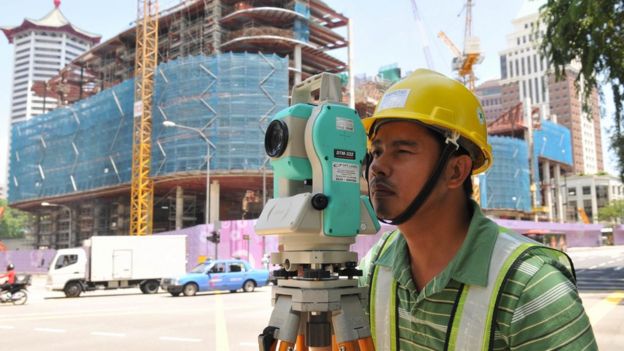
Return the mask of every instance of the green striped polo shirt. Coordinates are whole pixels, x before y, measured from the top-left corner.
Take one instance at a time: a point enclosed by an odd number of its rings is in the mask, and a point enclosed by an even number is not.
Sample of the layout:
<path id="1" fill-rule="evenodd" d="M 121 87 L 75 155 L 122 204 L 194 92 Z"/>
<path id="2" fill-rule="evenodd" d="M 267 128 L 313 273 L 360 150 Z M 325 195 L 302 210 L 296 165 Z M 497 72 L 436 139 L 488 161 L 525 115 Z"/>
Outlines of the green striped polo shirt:
<path id="1" fill-rule="evenodd" d="M 493 350 L 598 350 L 593 332 L 574 283 L 574 279 L 567 268 L 546 252 L 550 249 L 536 247 L 528 250 L 512 266 L 502 288 L 502 294 L 496 310 Z M 378 258 L 375 264 L 391 267 L 397 285 L 399 350 L 443 350 L 450 327 L 451 315 L 463 285 L 475 285 L 486 286 L 490 260 L 499 230 L 504 230 L 483 215 L 477 204 L 473 203 L 474 211 L 466 238 L 460 249 L 445 269 L 426 285 L 422 291 L 418 291 L 411 275 L 409 252 L 403 235 L 399 235 Z M 361 285 L 368 285 L 371 271 L 371 260 L 378 256 L 382 244 L 391 233 L 386 233 L 361 261 L 360 267 L 365 272 L 360 281 Z"/>

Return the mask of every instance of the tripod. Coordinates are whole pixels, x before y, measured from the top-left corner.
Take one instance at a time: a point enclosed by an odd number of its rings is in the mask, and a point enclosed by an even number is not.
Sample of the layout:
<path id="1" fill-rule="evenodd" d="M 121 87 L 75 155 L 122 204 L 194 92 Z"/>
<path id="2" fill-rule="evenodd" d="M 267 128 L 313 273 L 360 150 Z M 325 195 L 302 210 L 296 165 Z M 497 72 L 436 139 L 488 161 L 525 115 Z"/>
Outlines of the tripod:
<path id="1" fill-rule="evenodd" d="M 275 256 L 291 261 L 283 256 L 309 256 L 316 263 L 298 265 L 297 271 L 291 273 L 282 269 L 282 275 L 296 275 L 289 279 L 277 279 L 278 284 L 272 290 L 273 311 L 268 325 L 259 337 L 260 351 L 302 351 L 306 350 L 313 351 L 329 350 L 344 351 L 375 351 L 367 318 L 363 310 L 363 305 L 367 300 L 367 289 L 358 287 L 357 281 L 354 276 L 361 275 L 361 271 L 355 270 L 355 262 L 347 261 L 337 276 L 322 268 L 325 264 L 318 262 L 331 260 L 338 257 L 353 258 L 356 254 L 351 252 L 310 251 L 272 254 L 272 261 Z M 333 268 L 335 264 L 329 263 L 329 267 Z M 339 279 L 344 275 L 348 279 Z"/>

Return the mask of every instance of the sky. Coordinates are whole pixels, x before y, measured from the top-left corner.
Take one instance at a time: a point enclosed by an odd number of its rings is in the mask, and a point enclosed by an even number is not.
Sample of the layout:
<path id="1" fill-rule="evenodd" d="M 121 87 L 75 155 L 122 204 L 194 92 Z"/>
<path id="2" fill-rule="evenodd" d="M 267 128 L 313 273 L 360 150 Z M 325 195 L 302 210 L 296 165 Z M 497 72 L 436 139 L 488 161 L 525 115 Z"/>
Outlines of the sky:
<path id="1" fill-rule="evenodd" d="M 331 6 L 351 19 L 352 23 L 353 66 L 355 74 L 375 75 L 380 67 L 395 63 L 405 71 L 427 66 L 419 33 L 412 13 L 411 0 L 324 0 Z M 524 0 L 474 0 L 472 33 L 480 38 L 485 60 L 474 70 L 480 82 L 500 77 L 499 52 L 506 48 L 506 35 L 513 31 L 511 20 L 516 17 Z M 464 0 L 416 0 L 420 15 L 423 22 L 433 61 L 434 69 L 450 76 L 452 53 L 437 37 L 438 31 L 444 31 L 457 46 L 461 49 L 465 24 Z M 87 31 L 101 35 L 103 42 L 130 26 L 136 16 L 137 0 L 108 0 L 104 1 L 62 0 L 60 7 L 67 19 L 74 25 Z M 6 188 L 10 101 L 13 60 L 13 46 L 9 44 L 5 36 L 1 33 L 0 44 L 0 185 Z M 18 1 L 0 0 L 0 26 L 13 26 L 21 24 L 24 18 L 40 19 L 53 9 L 53 0 L 22 0 Z M 608 119 L 603 119 L 603 148 L 606 171 L 617 175 L 613 154 L 609 151 L 605 129 L 609 127 Z M 345 48 L 328 52 L 344 60 L 348 57 Z M 181 0 L 160 0 L 160 8 L 169 8 Z M 613 114 L 612 103 L 605 106 L 608 117 Z M 341 29 L 342 34 L 346 35 L 346 29 Z"/>

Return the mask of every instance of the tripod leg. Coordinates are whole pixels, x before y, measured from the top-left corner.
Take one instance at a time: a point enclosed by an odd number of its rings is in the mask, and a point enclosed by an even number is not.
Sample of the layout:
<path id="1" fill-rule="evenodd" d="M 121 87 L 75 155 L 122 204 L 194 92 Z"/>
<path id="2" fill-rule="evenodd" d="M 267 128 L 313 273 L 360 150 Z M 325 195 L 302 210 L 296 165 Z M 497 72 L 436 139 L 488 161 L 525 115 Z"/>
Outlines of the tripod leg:
<path id="1" fill-rule="evenodd" d="M 288 342 L 284 341 L 281 341 L 279 345 L 279 350 L 277 351 L 294 351 L 295 349 L 295 344 L 293 343 Z"/>
<path id="2" fill-rule="evenodd" d="M 348 342 L 336 343 L 338 342 L 333 343 L 332 351 L 359 351 L 355 342 L 351 341 L 346 341 Z"/>
<path id="3" fill-rule="evenodd" d="M 358 338 L 358 343 L 360 351 L 375 351 L 375 347 L 371 336 L 363 338 L 359 339 Z"/>
<path id="4" fill-rule="evenodd" d="M 296 351 L 306 351 L 308 350 L 305 344 L 305 337 L 303 334 L 299 334 L 296 341 L 295 348 Z"/>

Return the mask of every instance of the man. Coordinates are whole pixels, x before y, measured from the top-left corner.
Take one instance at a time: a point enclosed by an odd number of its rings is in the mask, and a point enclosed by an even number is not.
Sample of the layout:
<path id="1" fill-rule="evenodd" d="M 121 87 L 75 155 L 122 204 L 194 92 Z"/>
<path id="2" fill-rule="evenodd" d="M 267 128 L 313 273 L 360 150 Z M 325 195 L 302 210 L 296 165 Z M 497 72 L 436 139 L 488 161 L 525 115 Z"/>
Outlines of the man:
<path id="1" fill-rule="evenodd" d="M 0 278 L 6 278 L 6 280 L 4 284 L 0 284 L 0 291 L 6 291 L 10 290 L 11 285 L 15 283 L 15 273 L 14 268 L 15 268 L 13 264 L 8 264 L 6 270 L 7 272 L 4 274 L 0 274 Z"/>
<path id="2" fill-rule="evenodd" d="M 363 282 L 371 287 L 369 305 L 371 329 L 377 350 L 596 350 L 593 332 L 577 292 L 571 263 L 565 254 L 545 247 L 498 226 L 483 215 L 477 203 L 471 200 L 472 190 L 471 176 L 485 171 L 492 163 L 491 147 L 488 143 L 484 116 L 477 98 L 460 83 L 435 72 L 421 69 L 392 86 L 385 94 L 372 117 L 362 120 L 371 142 L 366 172 L 372 202 L 378 217 L 383 221 L 397 226 L 397 230 L 385 234 L 362 261 Z"/>

